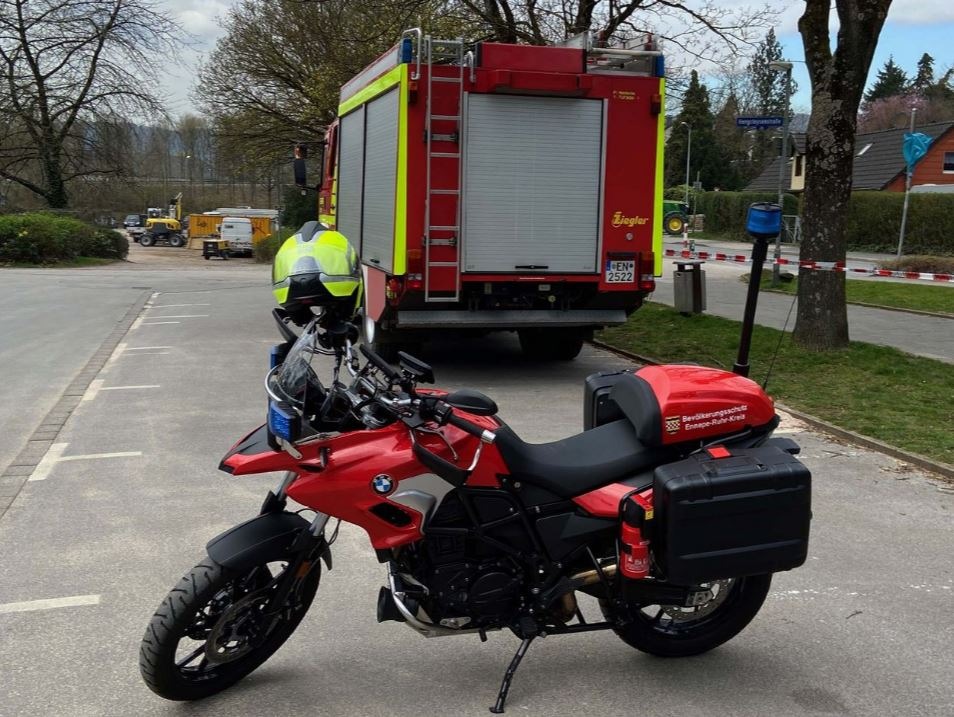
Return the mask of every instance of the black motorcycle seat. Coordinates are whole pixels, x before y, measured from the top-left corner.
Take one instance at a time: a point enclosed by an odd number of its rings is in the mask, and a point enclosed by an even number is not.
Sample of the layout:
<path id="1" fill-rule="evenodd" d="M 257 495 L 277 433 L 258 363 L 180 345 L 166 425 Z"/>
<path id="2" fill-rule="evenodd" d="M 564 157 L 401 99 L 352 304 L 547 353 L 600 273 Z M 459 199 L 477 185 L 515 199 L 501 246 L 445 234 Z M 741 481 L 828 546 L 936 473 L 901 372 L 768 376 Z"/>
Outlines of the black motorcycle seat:
<path id="1" fill-rule="evenodd" d="M 661 459 L 660 450 L 647 448 L 636 436 L 635 430 L 629 420 L 621 419 L 594 428 L 562 440 L 543 444 L 530 444 L 522 441 L 508 425 L 497 429 L 495 444 L 511 472 L 512 478 L 537 486 L 564 498 L 572 498 L 651 467 Z"/>

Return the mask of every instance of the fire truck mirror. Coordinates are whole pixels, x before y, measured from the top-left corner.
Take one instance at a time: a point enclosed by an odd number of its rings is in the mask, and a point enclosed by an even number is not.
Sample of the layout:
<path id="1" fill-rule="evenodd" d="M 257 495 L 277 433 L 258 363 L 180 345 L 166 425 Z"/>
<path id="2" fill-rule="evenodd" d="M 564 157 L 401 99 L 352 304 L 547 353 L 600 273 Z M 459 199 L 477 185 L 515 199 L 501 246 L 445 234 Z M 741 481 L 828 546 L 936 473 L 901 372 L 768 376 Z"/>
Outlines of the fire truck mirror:
<path id="1" fill-rule="evenodd" d="M 296 158 L 293 162 L 294 184 L 301 187 L 306 186 L 307 176 L 305 159 L 300 158 Z"/>

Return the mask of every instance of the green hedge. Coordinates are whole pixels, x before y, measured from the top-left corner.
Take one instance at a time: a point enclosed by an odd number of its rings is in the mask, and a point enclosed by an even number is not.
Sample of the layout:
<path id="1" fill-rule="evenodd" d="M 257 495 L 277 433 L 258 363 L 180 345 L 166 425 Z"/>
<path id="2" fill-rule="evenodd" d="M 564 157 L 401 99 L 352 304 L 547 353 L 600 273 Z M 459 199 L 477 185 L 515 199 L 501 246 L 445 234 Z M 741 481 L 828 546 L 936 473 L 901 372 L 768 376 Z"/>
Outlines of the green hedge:
<path id="1" fill-rule="evenodd" d="M 745 224 L 748 207 L 755 202 L 777 202 L 779 196 L 774 193 L 734 192 L 702 192 L 696 195 L 694 212 L 705 215 L 705 231 L 725 235 L 733 239 L 745 240 L 749 238 L 745 232 Z M 785 194 L 783 214 L 790 215 L 798 214 L 799 200 L 794 195 Z"/>
<path id="2" fill-rule="evenodd" d="M 256 261 L 262 263 L 270 263 L 285 240 L 295 232 L 297 228 L 287 227 L 289 228 L 282 228 L 279 233 L 274 233 L 254 245 L 253 252 Z"/>
<path id="3" fill-rule="evenodd" d="M 897 248 L 904 197 L 903 193 L 865 191 L 853 193 L 849 204 L 847 234 L 847 246 L 849 250 L 862 250 L 878 252 L 895 252 Z M 954 194 L 911 194 L 904 246 L 904 254 L 954 256 Z M 695 195 L 695 212 L 705 215 L 705 231 L 740 240 L 747 240 L 744 228 L 747 209 L 752 202 L 777 201 L 777 194 L 747 192 L 703 192 Z M 788 215 L 800 213 L 800 200 L 793 195 L 786 195 L 784 213 Z"/>
<path id="4" fill-rule="evenodd" d="M 849 205 L 848 230 L 848 249 L 882 252 L 893 252 L 897 250 L 903 206 L 904 194 L 899 192 L 854 192 Z M 954 194 L 911 194 L 903 250 L 904 254 L 939 255 L 954 255 Z"/>
<path id="5" fill-rule="evenodd" d="M 124 259 L 128 253 L 128 239 L 116 231 L 93 226 L 72 218 L 38 213 L 0 216 L 0 263 L 54 264 L 61 261 L 70 261 L 82 256 L 113 259 Z"/>

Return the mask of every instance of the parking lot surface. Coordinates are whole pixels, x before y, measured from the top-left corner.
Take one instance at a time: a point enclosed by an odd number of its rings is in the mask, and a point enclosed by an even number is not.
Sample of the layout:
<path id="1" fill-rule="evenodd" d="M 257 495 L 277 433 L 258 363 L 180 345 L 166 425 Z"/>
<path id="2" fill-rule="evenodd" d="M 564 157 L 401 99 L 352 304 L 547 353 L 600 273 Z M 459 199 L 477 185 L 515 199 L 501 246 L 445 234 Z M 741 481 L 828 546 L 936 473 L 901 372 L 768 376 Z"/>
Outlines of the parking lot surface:
<path id="1" fill-rule="evenodd" d="M 376 624 L 374 603 L 385 574 L 361 530 L 344 525 L 334 548 L 334 570 L 324 574 L 316 602 L 295 635 L 270 661 L 239 685 L 200 704 L 171 704 L 156 697 L 140 681 L 137 665 L 138 643 L 155 607 L 180 576 L 202 558 L 207 539 L 253 514 L 277 476 L 230 477 L 215 468 L 229 446 L 264 420 L 263 380 L 269 346 L 276 342 L 266 268 L 222 264 L 180 272 L 128 268 L 7 275 L 32 286 L 39 297 L 15 329 L 23 360 L 15 369 L 44 405 L 56 399 L 79 365 L 148 286 L 151 298 L 57 437 L 39 480 L 28 480 L 0 522 L 0 715 L 348 715 L 485 715 L 518 641 L 509 633 L 493 633 L 484 645 L 474 635 L 426 640 L 399 623 Z M 786 418 L 782 430 L 803 445 L 803 458 L 814 474 L 814 519 L 809 561 L 802 569 L 776 576 L 769 599 L 751 626 L 725 646 L 695 659 L 661 660 L 635 652 L 609 633 L 553 637 L 535 642 L 514 681 L 507 713 L 541 715 L 688 715 L 949 714 L 954 697 L 954 560 L 954 495 L 944 484 L 880 454 L 831 441 Z M 581 430 L 583 378 L 593 371 L 625 365 L 622 359 L 589 347 L 574 363 L 534 364 L 523 359 L 512 336 L 435 344 L 429 354 L 440 386 L 478 388 L 498 400 L 503 418 L 529 441 L 553 440 Z M 76 310 L 86 317 L 67 329 L 41 314 L 52 310 L 54 290 L 71 291 Z M 30 406 L 30 393 L 7 381 L 0 391 L 0 405 Z M 45 337 L 63 330 L 73 348 L 41 358 Z M 27 433 L 43 413 L 42 404 L 21 419 Z M 4 281 L 0 303 L 16 286 Z M 72 310 L 61 306 L 59 314 L 67 326 Z"/>

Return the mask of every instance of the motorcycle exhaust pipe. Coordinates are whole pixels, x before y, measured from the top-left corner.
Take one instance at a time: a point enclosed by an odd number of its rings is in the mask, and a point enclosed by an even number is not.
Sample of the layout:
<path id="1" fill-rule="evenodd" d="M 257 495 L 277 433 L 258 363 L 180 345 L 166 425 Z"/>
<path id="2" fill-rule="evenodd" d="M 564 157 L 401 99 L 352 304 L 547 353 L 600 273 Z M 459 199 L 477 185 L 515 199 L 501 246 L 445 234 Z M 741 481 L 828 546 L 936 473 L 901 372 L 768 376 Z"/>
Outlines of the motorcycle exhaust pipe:
<path id="1" fill-rule="evenodd" d="M 601 567 L 601 571 L 594 569 L 578 573 L 571 576 L 569 579 L 579 586 L 587 586 L 601 582 L 603 576 L 608 577 L 612 577 L 616 575 L 618 570 L 618 563 L 612 563 Z"/>
<path id="2" fill-rule="evenodd" d="M 377 620 L 379 624 L 387 621 L 406 622 L 406 619 L 397 606 L 393 593 L 388 587 L 381 586 L 378 597 L 377 606 Z"/>

